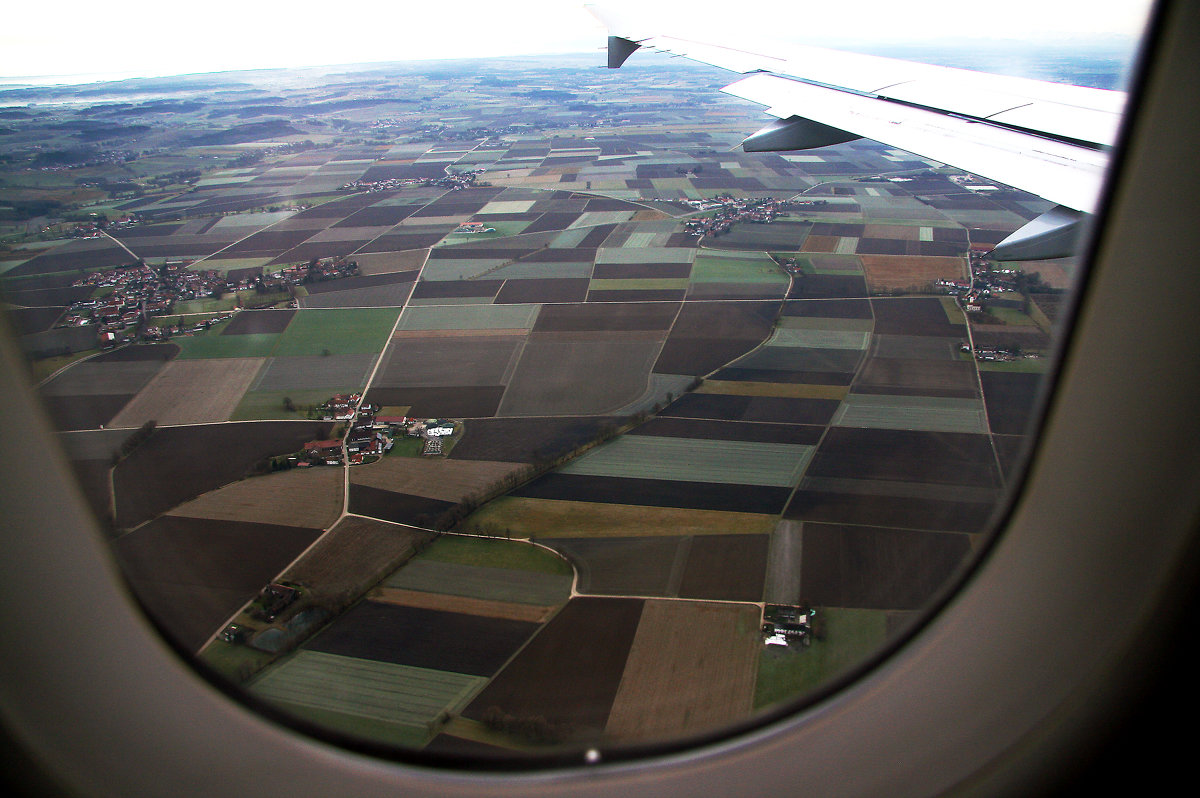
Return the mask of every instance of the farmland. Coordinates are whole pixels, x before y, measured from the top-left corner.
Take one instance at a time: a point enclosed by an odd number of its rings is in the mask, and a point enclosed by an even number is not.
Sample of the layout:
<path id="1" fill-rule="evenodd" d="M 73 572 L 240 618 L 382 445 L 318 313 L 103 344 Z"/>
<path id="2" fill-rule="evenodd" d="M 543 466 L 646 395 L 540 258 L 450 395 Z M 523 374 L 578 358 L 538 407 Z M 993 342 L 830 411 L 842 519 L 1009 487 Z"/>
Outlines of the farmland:
<path id="1" fill-rule="evenodd" d="M 443 74 L 397 65 L 382 82 L 343 75 L 240 73 L 231 91 L 160 90 L 196 108 L 152 123 L 116 178 L 102 164 L 38 170 L 35 150 L 77 145 L 65 131 L 108 109 L 83 97 L 5 121 L 3 198 L 18 190 L 98 202 L 16 224 L 0 220 L 0 288 L 69 461 L 140 601 L 178 643 L 282 711 L 374 743 L 480 756 L 674 740 L 750 719 L 754 711 L 797 698 L 877 650 L 898 622 L 921 608 L 970 561 L 1016 468 L 1044 379 L 1045 359 L 976 361 L 966 343 L 1049 351 L 1057 293 L 970 314 L 935 281 L 967 278 L 971 242 L 998 240 L 1040 212 L 1039 201 L 1004 187 L 964 198 L 955 173 L 864 140 L 799 155 L 742 153 L 735 145 L 762 120 L 738 99 L 712 96 L 709 77 L 676 64 L 617 77 L 570 58 L 562 71 L 514 61 Z M 96 276 L 140 261 L 156 271 L 216 272 L 212 294 L 177 296 L 162 313 L 143 315 L 144 296 L 112 310 L 115 343 L 98 338 L 96 325 L 58 326 L 85 303 L 102 304 L 126 290 Z M 396 445 L 378 460 L 303 468 L 286 458 L 311 442 L 345 439 L 349 419 L 325 422 L 311 408 L 349 393 L 362 394 L 361 416 Z M 766 602 L 783 596 L 828 618 L 822 641 L 767 647 L 760 632 Z M 788 202 L 780 218 L 699 234 L 694 200 L 719 196 Z M 440 455 L 396 425 L 400 417 L 454 423 Z M 272 581 L 299 586 L 297 605 L 268 622 L 255 599 Z M 1071 283 L 1073 264 L 1037 263 L 1046 290 Z M 567 103 L 523 88 L 550 82 L 578 95 Z M 246 639 L 221 638 L 231 622 L 246 627 Z M 152 113 L 128 104 L 131 120 Z"/>

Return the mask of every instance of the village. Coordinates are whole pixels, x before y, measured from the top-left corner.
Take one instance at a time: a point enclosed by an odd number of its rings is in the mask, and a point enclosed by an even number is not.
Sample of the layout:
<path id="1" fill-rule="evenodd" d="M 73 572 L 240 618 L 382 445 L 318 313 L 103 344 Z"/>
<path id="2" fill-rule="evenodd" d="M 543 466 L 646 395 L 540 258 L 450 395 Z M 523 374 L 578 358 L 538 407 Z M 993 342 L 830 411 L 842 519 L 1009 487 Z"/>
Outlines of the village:
<path id="1" fill-rule="evenodd" d="M 158 267 L 139 262 L 133 265 L 92 272 L 74 282 L 72 286 L 90 286 L 105 294 L 73 303 L 54 326 L 59 327 L 95 326 L 100 347 L 109 347 L 138 338 L 137 326 L 141 325 L 140 338 L 148 342 L 163 341 L 174 335 L 200 332 L 235 315 L 240 308 L 253 306 L 253 300 L 243 300 L 240 292 L 254 291 L 259 294 L 276 296 L 296 286 L 353 276 L 358 273 L 358 262 L 341 257 L 311 260 L 306 264 L 292 264 L 274 273 L 252 275 L 234 279 L 216 270 L 190 270 L 190 261 L 168 261 Z M 238 309 L 210 314 L 190 325 L 181 319 L 176 325 L 157 326 L 148 323 L 151 317 L 171 315 L 177 302 L 201 299 L 218 299 L 229 293 L 238 294 Z"/>
<path id="2" fill-rule="evenodd" d="M 378 415 L 382 407 L 361 403 L 362 395 L 355 393 L 335 395 L 324 403 L 314 408 L 315 415 L 322 420 L 351 422 L 345 437 L 310 441 L 299 454 L 291 455 L 280 466 L 285 468 L 298 467 L 304 468 L 323 465 L 361 465 L 374 462 L 393 449 L 399 436 L 422 440 L 421 455 L 436 456 L 444 453 L 444 440 L 459 431 L 459 422 L 440 419 L 417 419 L 404 416 Z"/>
<path id="3" fill-rule="evenodd" d="M 687 221 L 685 225 L 686 232 L 697 237 L 708 235 L 717 236 L 729 231 L 735 222 L 769 223 L 778 217 L 787 216 L 786 212 L 796 205 L 790 201 L 765 198 L 752 199 L 746 198 L 737 198 L 727 195 L 719 195 L 712 198 L 699 200 L 689 200 L 685 203 L 700 211 L 717 211 L 713 215 Z"/>
<path id="4" fill-rule="evenodd" d="M 440 187 L 452 190 L 458 190 L 482 184 L 477 184 L 476 180 L 479 175 L 484 173 L 485 169 L 476 169 L 471 171 L 461 172 L 448 172 L 445 176 L 434 178 L 394 178 L 377 181 L 355 181 L 342 185 L 339 190 L 370 193 L 416 187 Z"/>

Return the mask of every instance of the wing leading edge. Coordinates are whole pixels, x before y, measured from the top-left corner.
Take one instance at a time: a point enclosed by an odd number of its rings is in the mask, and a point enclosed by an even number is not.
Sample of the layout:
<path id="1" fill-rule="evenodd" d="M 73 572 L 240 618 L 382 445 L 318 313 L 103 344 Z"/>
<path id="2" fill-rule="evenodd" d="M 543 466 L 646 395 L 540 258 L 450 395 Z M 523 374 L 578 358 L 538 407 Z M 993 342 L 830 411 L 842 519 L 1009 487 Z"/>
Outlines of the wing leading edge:
<path id="1" fill-rule="evenodd" d="M 742 142 L 746 152 L 806 149 L 867 137 L 1041 196 L 1058 206 L 1014 233 L 992 251 L 997 259 L 1038 259 L 1070 255 L 1080 223 L 1095 209 L 1126 98 L 1124 93 L 997 75 L 811 47 L 790 47 L 786 53 L 756 52 L 646 32 L 608 8 L 587 7 L 610 30 L 608 67 L 619 68 L 636 49 L 650 48 L 747 75 L 721 90 L 761 105 L 778 120 Z"/>

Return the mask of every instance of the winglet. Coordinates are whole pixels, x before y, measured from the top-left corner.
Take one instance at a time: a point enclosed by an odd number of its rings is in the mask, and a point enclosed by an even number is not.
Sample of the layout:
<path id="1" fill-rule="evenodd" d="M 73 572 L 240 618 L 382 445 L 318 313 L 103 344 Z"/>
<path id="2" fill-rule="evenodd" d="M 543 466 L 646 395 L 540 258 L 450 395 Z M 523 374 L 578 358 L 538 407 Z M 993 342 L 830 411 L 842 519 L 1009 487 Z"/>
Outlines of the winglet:
<path id="1" fill-rule="evenodd" d="M 990 254 L 991 259 L 1015 261 L 1052 259 L 1070 256 L 1074 252 L 1084 222 L 1090 216 L 1060 205 L 1034 219 L 996 245 Z"/>
<path id="2" fill-rule="evenodd" d="M 621 67 L 628 57 L 642 46 L 638 43 L 621 37 L 609 35 L 608 40 L 608 60 L 607 65 L 609 69 L 615 69 Z"/>

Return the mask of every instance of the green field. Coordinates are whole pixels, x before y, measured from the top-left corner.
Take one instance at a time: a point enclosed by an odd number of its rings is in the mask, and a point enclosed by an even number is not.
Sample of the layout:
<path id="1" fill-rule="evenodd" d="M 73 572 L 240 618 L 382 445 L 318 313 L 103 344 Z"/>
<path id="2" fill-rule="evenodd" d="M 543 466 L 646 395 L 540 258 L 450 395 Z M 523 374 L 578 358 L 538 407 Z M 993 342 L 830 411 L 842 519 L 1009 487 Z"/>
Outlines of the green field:
<path id="1" fill-rule="evenodd" d="M 308 407 L 317 405 L 328 400 L 333 392 L 327 390 L 314 390 L 310 391 L 247 391 L 229 420 L 308 419 Z M 285 410 L 283 402 L 284 398 L 291 399 L 293 404 L 297 409 L 293 411 Z"/>
<path id="2" fill-rule="evenodd" d="M 822 329 L 813 327 L 803 328 L 788 326 L 780 326 L 766 344 L 772 346 L 836 349 L 865 350 L 870 344 L 871 332 L 854 330 Z M 860 322 L 870 320 L 852 320 Z"/>
<path id="3" fill-rule="evenodd" d="M 694 282 L 717 282 L 762 283 L 770 284 L 787 282 L 787 276 L 767 253 L 737 253 L 733 252 L 716 254 L 709 250 L 699 250 L 693 265 L 690 279 Z"/>
<path id="4" fill-rule="evenodd" d="M 813 446 L 735 441 L 722 441 L 652 436 L 624 436 L 587 452 L 561 469 L 558 473 L 629 478 L 758 485 L 786 487 L 796 483 L 811 457 Z"/>
<path id="5" fill-rule="evenodd" d="M 510 305 L 476 305 L 445 307 L 409 307 L 405 309 L 397 329 L 409 331 L 420 330 L 477 330 L 500 329 L 532 329 L 541 306 L 536 304 L 514 304 Z"/>
<path id="6" fill-rule="evenodd" d="M 552 606 L 563 603 L 569 598 L 573 577 L 570 567 L 563 561 L 568 573 L 544 573 L 538 571 L 440 561 L 418 556 L 384 581 L 384 587 L 493 601 L 540 606 Z M 511 545 L 522 545 L 532 548 L 532 544 L 515 542 Z"/>
<path id="7" fill-rule="evenodd" d="M 220 330 L 226 325 L 216 325 L 207 332 L 191 336 L 176 336 L 171 338 L 170 343 L 180 346 L 179 358 L 219 358 L 266 357 L 270 356 L 280 336 L 274 333 L 266 333 L 235 335 L 221 335 Z"/>
<path id="8" fill-rule="evenodd" d="M 841 672 L 862 662 L 882 645 L 886 638 L 886 611 L 859 609 L 819 609 L 819 615 L 825 628 L 824 638 L 805 648 L 764 647 L 760 650 L 754 705 L 757 710 L 780 701 L 794 699 L 810 692 Z"/>
<path id="9" fill-rule="evenodd" d="M 284 332 L 280 334 L 274 350 L 269 354 L 277 356 L 368 353 L 382 351 L 399 313 L 399 308 L 355 308 L 351 309 L 309 309 L 298 311 Z"/>
<path id="10" fill-rule="evenodd" d="M 461 535 L 442 535 L 421 554 L 420 558 L 436 561 L 499 568 L 531 571 L 557 575 L 571 575 L 571 568 L 564 559 L 538 546 L 522 542 L 483 538 Z"/>
<path id="11" fill-rule="evenodd" d="M 302 651 L 261 676 L 248 687 L 253 694 L 301 717 L 320 722 L 324 726 L 363 738 L 419 747 L 436 733 L 438 715 L 460 709 L 487 679 L 479 677 L 309 651 Z"/>
<path id="12" fill-rule="evenodd" d="M 835 426 L 863 428 L 919 430 L 934 432 L 957 432 L 986 434 L 988 430 L 982 403 L 972 399 L 953 399 L 932 397 L 853 394 L 839 408 L 832 421 Z"/>

